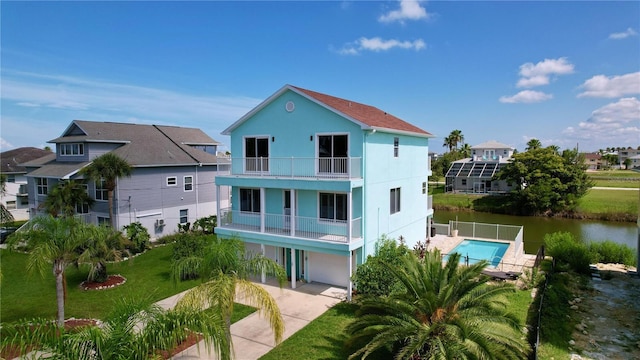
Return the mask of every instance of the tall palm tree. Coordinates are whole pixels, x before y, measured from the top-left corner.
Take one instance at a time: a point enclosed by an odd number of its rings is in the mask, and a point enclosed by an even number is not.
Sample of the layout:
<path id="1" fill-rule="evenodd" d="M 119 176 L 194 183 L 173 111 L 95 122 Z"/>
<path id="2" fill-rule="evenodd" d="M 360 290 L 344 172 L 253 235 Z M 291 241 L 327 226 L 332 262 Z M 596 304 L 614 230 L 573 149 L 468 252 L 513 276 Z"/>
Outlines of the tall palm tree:
<path id="1" fill-rule="evenodd" d="M 284 323 L 279 309 L 275 300 L 263 287 L 251 281 L 250 277 L 264 274 L 277 277 L 281 287 L 286 279 L 286 272 L 276 262 L 259 254 L 254 256 L 246 253 L 243 242 L 236 238 L 222 239 L 212 234 L 211 243 L 200 257 L 194 257 L 177 261 L 172 266 L 172 278 L 177 280 L 182 278 L 182 274 L 198 272 L 204 282 L 187 292 L 178 304 L 178 308 L 184 307 L 191 308 L 214 308 L 215 312 L 221 314 L 225 322 L 225 330 L 228 343 L 231 344 L 230 322 L 236 296 L 245 300 L 252 306 L 258 308 L 259 314 L 267 318 L 274 333 L 274 338 L 277 344 L 281 341 L 284 330 Z"/>
<path id="2" fill-rule="evenodd" d="M 56 218 L 58 215 L 67 216 L 72 216 L 76 213 L 79 206 L 87 206 L 91 207 L 95 201 L 88 194 L 86 188 L 83 184 L 73 180 L 65 180 L 60 182 L 50 191 L 42 205 L 46 212 Z"/>
<path id="3" fill-rule="evenodd" d="M 463 135 L 461 130 L 457 130 L 457 129 L 451 132 L 449 136 L 450 137 L 455 149 L 457 149 L 459 144 L 464 143 L 464 135 Z"/>
<path id="4" fill-rule="evenodd" d="M 26 224 L 24 229 L 15 233 L 9 239 L 9 247 L 13 248 L 24 243 L 30 251 L 27 263 L 27 271 L 38 270 L 43 277 L 46 270 L 51 266 L 56 280 L 57 314 L 57 326 L 62 326 L 64 322 L 64 306 L 66 291 L 65 269 L 70 265 L 75 263 L 80 255 L 79 250 L 84 246 L 84 231 L 85 223 L 74 217 L 65 217 L 57 218 L 50 216 L 41 216 L 33 219 Z"/>
<path id="5" fill-rule="evenodd" d="M 229 359 L 229 347 L 224 329 L 224 321 L 220 315 L 212 312 L 203 315 L 197 312 L 186 309 L 163 310 L 156 305 L 150 305 L 144 302 L 123 299 L 119 301 L 114 309 L 100 325 L 93 325 L 71 330 L 52 327 L 50 322 L 44 319 L 35 319 L 26 324 L 9 324 L 3 327 L 3 345 L 20 349 L 22 354 L 34 347 L 41 351 L 52 355 L 52 358 L 69 359 L 85 359 L 118 360 L 122 359 L 145 360 L 158 357 L 158 352 L 173 349 L 193 332 L 197 332 L 202 335 L 208 348 L 212 345 L 219 359 Z"/>
<path id="6" fill-rule="evenodd" d="M 81 174 L 96 182 L 104 181 L 104 187 L 108 193 L 108 198 L 109 216 L 111 225 L 115 227 L 115 220 L 113 216 L 113 193 L 115 189 L 118 178 L 131 176 L 132 168 L 127 161 L 112 153 L 106 153 L 96 158 L 87 166 L 80 171 Z"/>
<path id="7" fill-rule="evenodd" d="M 488 264 L 484 261 L 467 267 L 459 266 L 460 255 L 456 253 L 450 256 L 444 267 L 439 251 L 432 251 L 421 261 L 413 253 L 403 258 L 401 266 L 388 266 L 388 270 L 404 285 L 405 290 L 393 295 L 378 297 L 366 297 L 361 300 L 356 320 L 347 326 L 347 332 L 351 335 L 350 342 L 355 343 L 367 342 L 349 358 L 363 358 L 380 349 L 391 349 L 396 359 L 527 359 L 528 347 L 517 319 L 505 311 L 506 302 L 505 293 L 516 291 L 511 284 L 487 285 L 488 277 L 481 275 L 482 269 Z"/>
<path id="8" fill-rule="evenodd" d="M 527 145 L 525 151 L 527 151 L 539 149 L 542 147 L 542 142 L 541 144 L 540 140 L 534 138 L 529 140 L 526 145 Z"/>
<path id="9" fill-rule="evenodd" d="M 453 149 L 454 149 L 455 145 L 454 139 L 450 136 L 448 136 L 444 138 L 444 140 L 443 147 L 447 147 L 450 153 Z"/>

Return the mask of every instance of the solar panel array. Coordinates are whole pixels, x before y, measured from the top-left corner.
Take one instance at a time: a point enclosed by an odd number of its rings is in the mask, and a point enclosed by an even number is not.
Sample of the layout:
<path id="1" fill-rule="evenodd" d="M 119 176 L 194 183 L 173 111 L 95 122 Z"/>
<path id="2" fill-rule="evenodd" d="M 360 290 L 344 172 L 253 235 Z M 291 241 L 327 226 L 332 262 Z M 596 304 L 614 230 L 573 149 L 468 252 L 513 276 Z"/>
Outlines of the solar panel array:
<path id="1" fill-rule="evenodd" d="M 469 177 L 486 178 L 491 179 L 501 168 L 504 163 L 492 162 L 458 162 L 452 164 L 447 173 L 445 177 Z"/>

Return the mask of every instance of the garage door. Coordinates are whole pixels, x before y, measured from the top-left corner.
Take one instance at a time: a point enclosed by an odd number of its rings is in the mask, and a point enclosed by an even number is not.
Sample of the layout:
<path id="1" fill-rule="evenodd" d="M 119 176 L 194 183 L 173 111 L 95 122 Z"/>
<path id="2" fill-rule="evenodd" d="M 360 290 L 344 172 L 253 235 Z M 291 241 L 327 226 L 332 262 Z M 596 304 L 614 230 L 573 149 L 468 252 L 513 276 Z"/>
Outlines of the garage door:
<path id="1" fill-rule="evenodd" d="M 348 287 L 349 279 L 347 257 L 329 254 L 325 254 L 313 252 L 309 254 L 309 274 L 311 282 L 319 282 L 344 287 Z"/>

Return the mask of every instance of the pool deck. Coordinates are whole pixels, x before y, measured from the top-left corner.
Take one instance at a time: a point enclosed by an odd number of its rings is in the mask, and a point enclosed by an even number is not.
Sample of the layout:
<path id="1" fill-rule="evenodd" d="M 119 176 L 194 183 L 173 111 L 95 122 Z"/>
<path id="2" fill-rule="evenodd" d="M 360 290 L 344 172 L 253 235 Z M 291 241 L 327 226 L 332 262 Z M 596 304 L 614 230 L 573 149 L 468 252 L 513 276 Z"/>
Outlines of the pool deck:
<path id="1" fill-rule="evenodd" d="M 475 237 L 472 240 L 477 240 L 493 242 L 509 243 L 509 246 L 496 270 L 508 272 L 522 272 L 523 268 L 532 268 L 535 261 L 536 254 L 526 254 L 522 252 L 518 254 L 515 253 L 515 243 L 512 241 L 490 239 Z M 435 248 L 439 249 L 442 254 L 448 254 L 459 244 L 466 239 L 472 239 L 468 237 L 460 236 L 455 237 L 444 235 L 436 235 L 431 238 L 427 248 L 431 250 Z"/>

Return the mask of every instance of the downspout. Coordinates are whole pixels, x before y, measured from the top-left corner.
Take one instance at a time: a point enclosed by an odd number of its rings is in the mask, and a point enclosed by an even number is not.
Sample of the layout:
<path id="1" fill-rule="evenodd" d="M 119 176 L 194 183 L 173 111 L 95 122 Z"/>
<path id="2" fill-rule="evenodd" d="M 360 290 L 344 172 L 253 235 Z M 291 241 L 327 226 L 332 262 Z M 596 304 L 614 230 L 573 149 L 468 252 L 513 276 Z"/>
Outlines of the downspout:
<path id="1" fill-rule="evenodd" d="M 119 207 L 119 193 L 120 187 L 118 178 L 116 178 L 116 195 L 115 204 L 114 206 L 116 214 L 114 214 L 115 217 L 116 229 L 120 229 L 119 212 L 120 214 Z"/>

